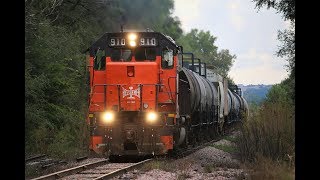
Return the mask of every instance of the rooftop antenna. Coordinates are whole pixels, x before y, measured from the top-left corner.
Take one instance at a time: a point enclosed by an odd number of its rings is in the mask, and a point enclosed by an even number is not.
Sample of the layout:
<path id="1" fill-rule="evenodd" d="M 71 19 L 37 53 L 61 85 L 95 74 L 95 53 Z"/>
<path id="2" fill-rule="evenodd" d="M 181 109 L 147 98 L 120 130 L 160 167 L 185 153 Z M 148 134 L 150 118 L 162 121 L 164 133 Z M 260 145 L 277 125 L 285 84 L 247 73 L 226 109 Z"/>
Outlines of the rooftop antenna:
<path id="1" fill-rule="evenodd" d="M 120 32 L 123 32 L 123 28 L 125 23 L 126 23 L 127 20 L 124 14 L 121 13 L 120 18 Z"/>

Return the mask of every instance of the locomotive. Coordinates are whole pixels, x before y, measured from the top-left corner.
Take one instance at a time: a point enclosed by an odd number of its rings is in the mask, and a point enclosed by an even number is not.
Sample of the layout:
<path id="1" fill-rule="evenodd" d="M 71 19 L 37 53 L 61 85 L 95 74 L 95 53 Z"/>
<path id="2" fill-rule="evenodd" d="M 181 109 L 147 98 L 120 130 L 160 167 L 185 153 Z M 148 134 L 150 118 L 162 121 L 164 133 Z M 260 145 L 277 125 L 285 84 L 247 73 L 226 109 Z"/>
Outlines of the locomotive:
<path id="1" fill-rule="evenodd" d="M 199 59 L 194 57 L 193 53 L 185 53 L 182 46 L 178 46 L 172 38 L 162 33 L 147 30 L 145 31 L 138 31 L 106 33 L 95 42 L 86 50 L 89 76 L 90 91 L 88 101 L 89 106 L 87 120 L 90 130 L 90 143 L 89 147 L 93 152 L 110 157 L 117 157 L 127 155 L 162 155 L 181 148 L 187 148 L 209 140 L 222 133 L 226 127 L 234 123 L 243 121 L 248 114 L 248 106 L 246 100 L 242 97 L 240 88 L 229 88 L 226 80 L 214 72 L 208 78 L 206 64 Z"/>

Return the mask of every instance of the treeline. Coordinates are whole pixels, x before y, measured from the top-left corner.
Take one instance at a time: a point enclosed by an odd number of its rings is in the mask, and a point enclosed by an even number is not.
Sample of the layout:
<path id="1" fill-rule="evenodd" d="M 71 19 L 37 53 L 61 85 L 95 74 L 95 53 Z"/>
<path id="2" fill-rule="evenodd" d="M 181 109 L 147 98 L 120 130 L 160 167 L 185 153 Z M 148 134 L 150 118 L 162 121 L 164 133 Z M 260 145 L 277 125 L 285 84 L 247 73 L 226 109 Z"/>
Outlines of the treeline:
<path id="1" fill-rule="evenodd" d="M 195 29 L 188 33 L 183 32 L 178 18 L 172 16 L 174 5 L 173 0 L 138 0 L 134 1 L 128 0 L 25 0 L 25 150 L 25 154 L 44 153 L 68 157 L 77 155 L 85 151 L 87 147 L 88 136 L 85 122 L 87 110 L 88 82 L 85 56 L 82 52 L 105 32 L 119 31 L 122 24 L 125 29 L 144 29 L 148 28 L 167 34 L 179 43 L 184 46 L 186 51 L 195 52 L 197 57 L 202 58 L 208 63 L 214 65 L 226 76 L 236 56 L 230 55 L 228 50 L 222 50 L 218 52 L 214 43 L 216 38 L 208 32 Z"/>

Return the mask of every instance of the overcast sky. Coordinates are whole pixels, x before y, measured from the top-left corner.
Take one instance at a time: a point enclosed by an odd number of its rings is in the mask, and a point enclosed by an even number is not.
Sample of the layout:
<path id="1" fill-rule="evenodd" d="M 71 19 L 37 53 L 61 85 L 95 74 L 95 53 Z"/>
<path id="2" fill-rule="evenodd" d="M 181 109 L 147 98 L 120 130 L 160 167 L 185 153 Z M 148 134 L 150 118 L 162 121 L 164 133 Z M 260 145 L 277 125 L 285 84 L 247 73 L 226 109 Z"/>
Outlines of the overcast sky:
<path id="1" fill-rule="evenodd" d="M 288 76 L 286 69 L 284 65 L 288 63 L 283 59 L 277 57 L 275 54 L 280 43 L 277 39 L 277 31 L 282 30 L 289 27 L 289 22 L 284 21 L 280 14 L 277 14 L 275 10 L 263 8 L 258 11 L 255 7 L 255 3 L 250 0 L 175 0 L 175 5 L 174 16 L 178 16 L 181 21 L 184 32 L 189 32 L 193 27 L 201 30 L 208 31 L 217 38 L 216 43 L 219 49 L 229 49 L 231 54 L 235 54 L 237 57 L 229 74 L 237 84 L 274 84 L 279 83 Z"/>

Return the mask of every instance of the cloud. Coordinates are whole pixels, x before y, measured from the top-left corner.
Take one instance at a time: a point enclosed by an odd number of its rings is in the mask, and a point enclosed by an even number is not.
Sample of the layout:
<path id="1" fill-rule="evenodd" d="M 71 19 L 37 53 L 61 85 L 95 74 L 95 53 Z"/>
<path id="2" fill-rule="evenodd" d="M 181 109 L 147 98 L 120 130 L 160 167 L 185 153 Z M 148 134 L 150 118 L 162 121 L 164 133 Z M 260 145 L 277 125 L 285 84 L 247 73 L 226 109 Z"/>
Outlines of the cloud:
<path id="1" fill-rule="evenodd" d="M 181 21 L 182 29 L 185 31 L 189 31 L 193 28 L 208 30 L 208 25 L 214 23 L 218 23 L 216 13 L 222 11 L 221 6 L 222 1 L 220 0 L 174 0 L 175 9 L 173 12 L 173 16 L 178 16 Z"/>
<path id="2" fill-rule="evenodd" d="M 230 19 L 231 23 L 235 28 L 238 32 L 240 32 L 244 29 L 245 25 L 245 21 L 242 13 L 241 6 L 241 1 L 237 0 L 238 1 L 232 1 L 228 3 L 226 5 L 230 15 Z"/>
<path id="3" fill-rule="evenodd" d="M 228 2 L 227 6 L 229 9 L 234 10 L 238 9 L 239 7 L 239 3 L 235 1 L 233 1 L 229 3 Z"/>
<path id="4" fill-rule="evenodd" d="M 202 0 L 175 0 L 174 3 L 175 9 L 173 13 L 174 16 L 178 16 L 181 21 L 183 30 L 184 29 L 191 29 L 192 27 L 193 21 L 197 20 L 200 16 L 200 1 Z"/>
<path id="5" fill-rule="evenodd" d="M 231 53 L 236 55 L 237 58 L 230 72 L 231 77 L 238 83 L 251 84 L 272 84 L 277 83 L 286 78 L 287 74 L 285 65 L 286 61 L 274 55 L 278 49 L 279 42 L 277 39 L 277 31 L 282 30 L 289 26 L 289 22 L 284 22 L 283 18 L 275 10 L 271 9 L 261 8 L 259 12 L 255 8 L 255 4 L 250 0 L 174 0 L 175 8 L 174 15 L 178 16 L 182 23 L 182 27 L 185 32 L 192 28 L 196 28 L 204 30 L 209 30 L 214 36 L 218 37 L 216 44 L 220 49 L 229 49 Z"/>
<path id="6" fill-rule="evenodd" d="M 234 65 L 231 69 L 229 74 L 237 84 L 260 84 L 262 81 L 265 84 L 274 84 L 279 83 L 286 78 L 288 74 L 285 69 L 284 65 L 286 64 L 285 60 L 279 58 L 271 54 L 264 52 L 259 52 L 255 49 L 251 47 L 246 53 L 238 55 Z"/>

